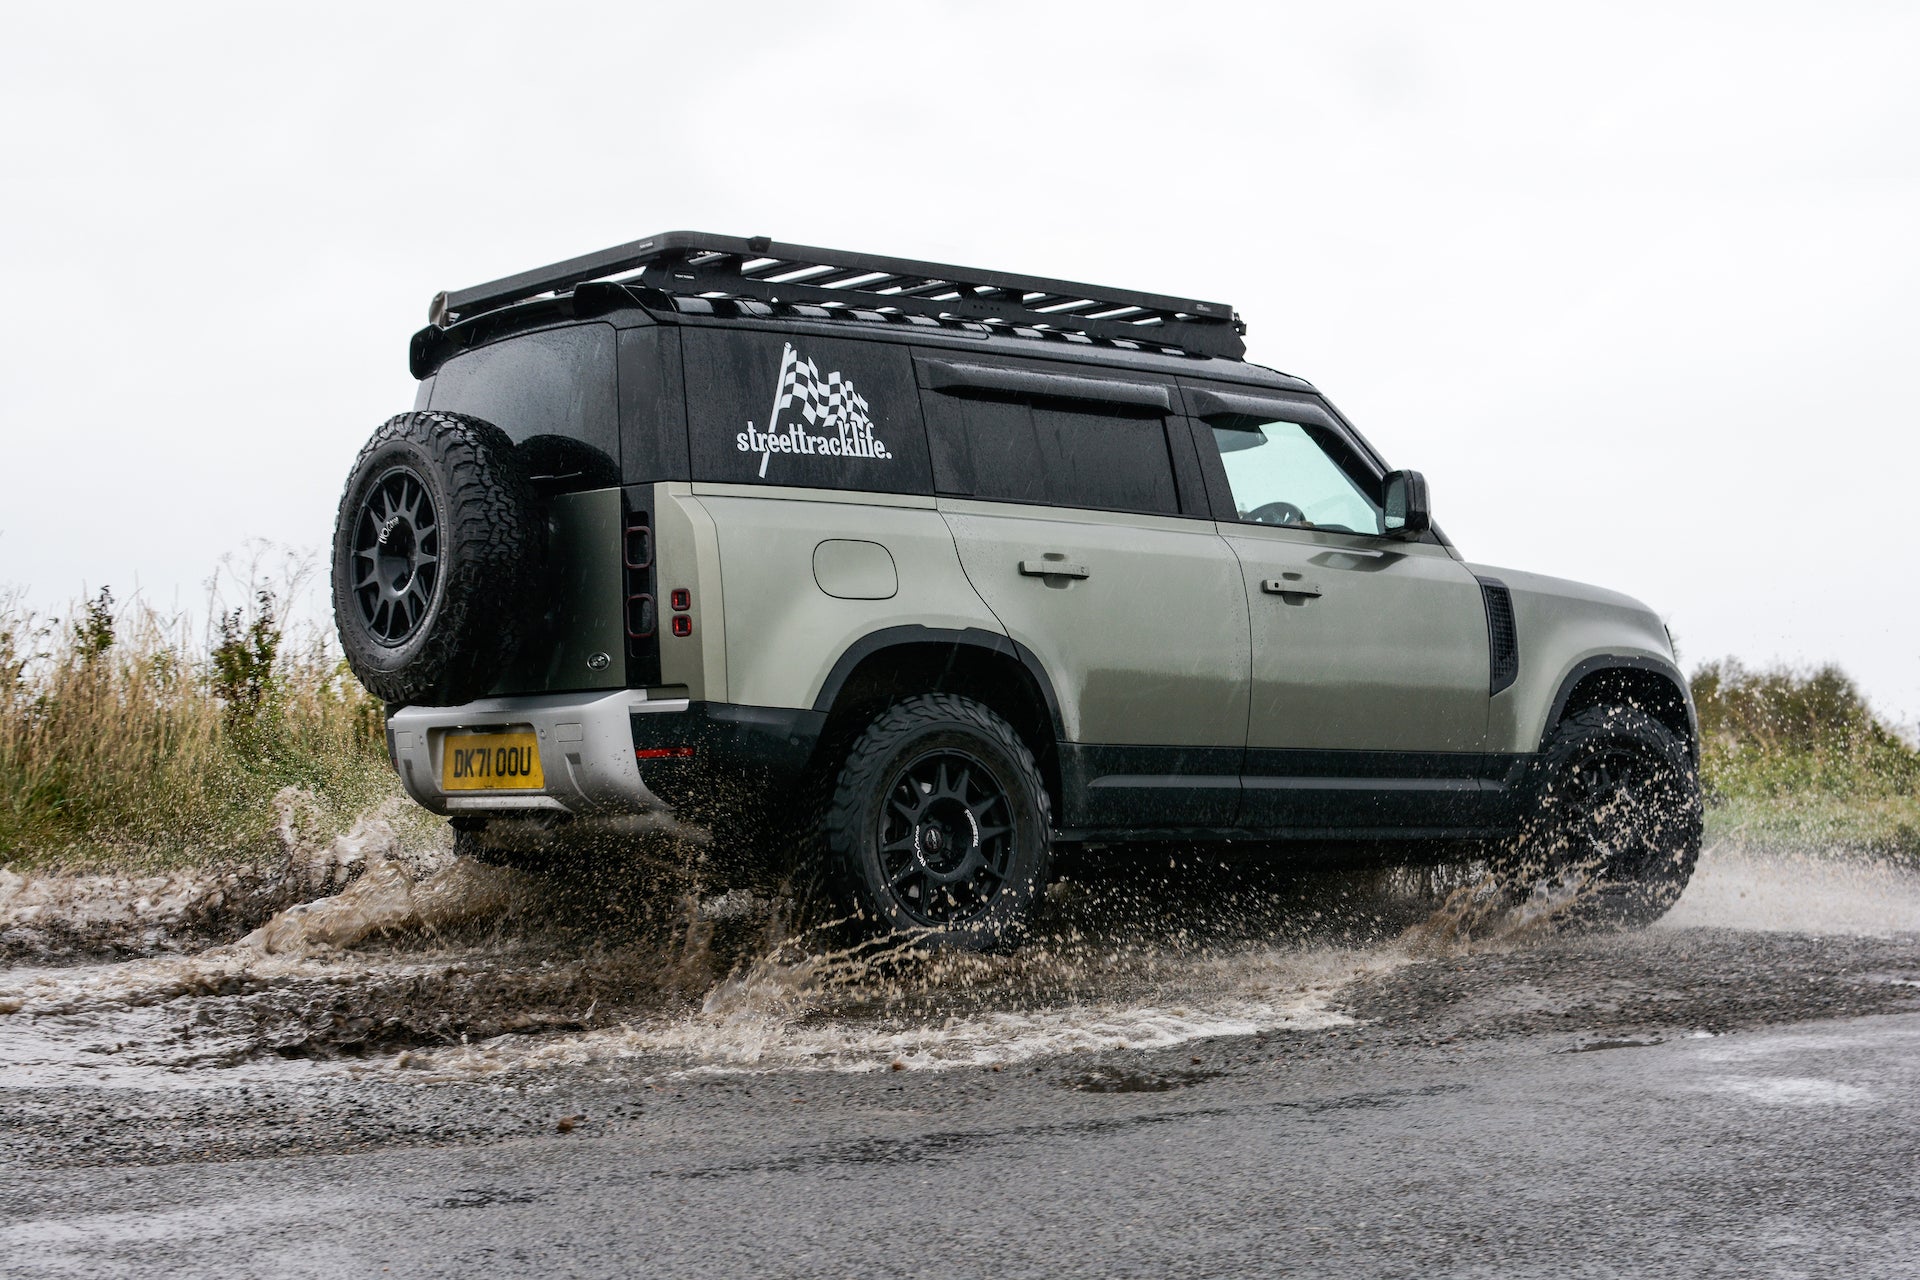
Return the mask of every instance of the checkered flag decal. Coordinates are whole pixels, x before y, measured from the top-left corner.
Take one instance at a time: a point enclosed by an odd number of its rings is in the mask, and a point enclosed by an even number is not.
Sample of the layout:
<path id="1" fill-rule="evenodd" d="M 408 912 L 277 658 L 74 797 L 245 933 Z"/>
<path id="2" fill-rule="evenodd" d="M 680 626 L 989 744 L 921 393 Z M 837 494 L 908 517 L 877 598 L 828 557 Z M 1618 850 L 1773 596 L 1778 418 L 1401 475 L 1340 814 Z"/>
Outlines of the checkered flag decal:
<path id="1" fill-rule="evenodd" d="M 888 460 L 893 456 L 877 436 L 867 400 L 857 392 L 852 380 L 835 371 L 823 375 L 814 361 L 802 358 L 790 342 L 784 346 L 766 433 L 759 432 L 750 420 L 736 438 L 739 451 L 761 453 L 759 476 L 765 478 L 772 453 L 778 452 L 847 460 Z M 783 413 L 788 420 L 784 430 L 780 424 Z"/>
<path id="2" fill-rule="evenodd" d="M 795 405 L 810 426 L 820 430 L 835 429 L 842 440 L 872 436 L 874 425 L 869 415 L 869 403 L 856 390 L 850 379 L 844 380 L 838 370 L 822 376 L 814 360 L 801 358 L 791 344 L 784 345 L 776 401 L 768 430 L 776 429 L 783 410 Z"/>

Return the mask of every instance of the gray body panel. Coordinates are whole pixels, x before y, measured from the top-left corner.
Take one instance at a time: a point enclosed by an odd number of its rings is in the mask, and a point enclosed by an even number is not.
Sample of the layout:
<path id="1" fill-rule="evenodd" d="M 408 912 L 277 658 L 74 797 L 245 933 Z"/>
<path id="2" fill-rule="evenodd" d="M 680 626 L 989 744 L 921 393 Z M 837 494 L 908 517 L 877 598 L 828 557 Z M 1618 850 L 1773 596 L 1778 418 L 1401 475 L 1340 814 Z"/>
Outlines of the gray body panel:
<path id="1" fill-rule="evenodd" d="M 1515 570 L 1473 565 L 1471 571 L 1502 581 L 1512 592 L 1520 667 L 1514 684 L 1490 701 L 1488 751 L 1523 755 L 1540 750 L 1550 727 L 1549 720 L 1570 679 L 1583 669 L 1613 660 L 1646 666 L 1667 674 L 1684 697 L 1688 684 L 1678 670 L 1666 628 L 1650 607 L 1624 594 L 1572 581 Z M 1685 697 L 1689 718 L 1693 715 L 1691 697 Z"/>
<path id="2" fill-rule="evenodd" d="M 1236 560 L 1209 523 L 1177 518 L 1052 509 L 1012 504 L 940 499 L 968 578 L 1008 636 L 1037 656 L 1053 681 L 1068 742 L 1238 748 L 1243 745 L 1248 704 L 1249 653 L 1246 600 Z M 1086 577 L 1046 575 L 1050 562 Z"/>
<path id="3" fill-rule="evenodd" d="M 683 584 L 692 594 L 693 635 L 661 637 L 663 686 L 621 711 L 676 712 L 696 701 L 807 712 L 820 704 L 837 663 L 871 637 L 903 628 L 1005 636 L 1031 655 L 1057 699 L 1061 749 L 1080 797 L 1067 808 L 1090 826 L 1376 834 L 1402 830 L 1492 830 L 1513 796 L 1511 763 L 1537 752 L 1569 684 L 1596 664 L 1640 663 L 1678 676 L 1664 629 L 1649 608 L 1620 594 L 1544 576 L 1463 564 L 1445 547 L 1323 532 L 952 499 L 741 485 L 663 483 L 654 487 L 663 592 Z M 396 714 L 414 746 L 394 753 L 412 795 L 440 813 L 546 807 L 572 812 L 638 811 L 658 806 L 640 775 L 603 760 L 604 778 L 584 785 L 579 765 L 548 764 L 548 798 L 442 796 L 431 735 L 452 726 L 542 724 L 555 718 L 538 695 Z M 541 654 L 548 671 L 585 653 L 610 623 L 595 599 L 618 601 L 617 490 L 562 498 L 556 562 L 585 625 L 567 646 Z M 1511 589 L 1521 658 L 1514 685 L 1489 697 L 1487 624 L 1476 573 L 1501 580 Z M 1051 562 L 1088 573 L 1084 578 L 1033 573 Z M 1314 587 L 1317 597 L 1264 590 L 1268 583 Z M 605 732 L 621 742 L 612 712 Z"/>
<path id="4" fill-rule="evenodd" d="M 1488 704 L 1488 638 L 1479 585 L 1469 571 L 1438 547 L 1306 530 L 1223 523 L 1219 528 L 1242 565 L 1247 598 L 1253 613 L 1253 706 L 1248 738 L 1249 748 L 1479 753 L 1485 747 Z M 1269 586 L 1311 588 L 1317 596 L 1269 590 Z"/>
<path id="5" fill-rule="evenodd" d="M 692 486 L 684 482 L 665 482 L 654 485 L 654 528 L 658 560 L 661 567 L 661 595 L 681 587 L 691 592 L 692 634 L 683 638 L 664 631 L 660 638 L 662 683 L 694 699 L 725 699 L 728 681 L 726 596 L 721 568 L 719 531 L 706 507 L 692 496 Z"/>
<path id="6" fill-rule="evenodd" d="M 712 522 L 726 607 L 725 683 L 707 679 L 699 696 L 748 706 L 811 708 L 838 659 L 868 634 L 903 625 L 955 630 L 1001 628 L 966 578 L 949 529 L 931 498 L 741 485 L 696 484 L 691 499 Z M 897 570 L 896 590 L 890 595 L 829 594 L 816 575 L 823 545 L 850 541 L 881 548 Z M 844 549 L 828 546 L 828 560 Z"/>

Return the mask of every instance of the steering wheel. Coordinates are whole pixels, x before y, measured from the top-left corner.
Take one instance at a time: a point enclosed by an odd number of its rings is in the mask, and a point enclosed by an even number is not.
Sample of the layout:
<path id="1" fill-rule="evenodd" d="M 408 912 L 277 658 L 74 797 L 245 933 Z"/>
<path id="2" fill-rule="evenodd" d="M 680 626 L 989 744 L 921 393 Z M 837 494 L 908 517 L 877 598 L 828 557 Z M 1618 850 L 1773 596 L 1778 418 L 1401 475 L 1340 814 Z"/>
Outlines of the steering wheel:
<path id="1" fill-rule="evenodd" d="M 1295 504 L 1283 500 L 1269 502 L 1247 513 L 1242 519 L 1252 522 L 1270 525 L 1297 525 L 1306 523 L 1306 518 L 1303 510 Z"/>

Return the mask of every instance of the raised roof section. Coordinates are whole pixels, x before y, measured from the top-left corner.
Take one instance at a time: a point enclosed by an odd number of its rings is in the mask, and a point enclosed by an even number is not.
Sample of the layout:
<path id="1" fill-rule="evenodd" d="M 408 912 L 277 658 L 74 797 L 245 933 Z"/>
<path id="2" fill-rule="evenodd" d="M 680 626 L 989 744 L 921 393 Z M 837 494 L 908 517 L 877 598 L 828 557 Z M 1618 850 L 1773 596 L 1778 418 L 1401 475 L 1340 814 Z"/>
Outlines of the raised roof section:
<path id="1" fill-rule="evenodd" d="M 1025 330 L 1149 344 L 1206 356 L 1242 360 L 1244 326 L 1229 305 L 1009 273 L 695 232 L 677 230 L 435 297 L 429 316 L 441 328 L 511 304 L 563 292 L 590 281 L 641 284 L 678 296 L 750 299 L 975 322 L 1006 332 Z"/>

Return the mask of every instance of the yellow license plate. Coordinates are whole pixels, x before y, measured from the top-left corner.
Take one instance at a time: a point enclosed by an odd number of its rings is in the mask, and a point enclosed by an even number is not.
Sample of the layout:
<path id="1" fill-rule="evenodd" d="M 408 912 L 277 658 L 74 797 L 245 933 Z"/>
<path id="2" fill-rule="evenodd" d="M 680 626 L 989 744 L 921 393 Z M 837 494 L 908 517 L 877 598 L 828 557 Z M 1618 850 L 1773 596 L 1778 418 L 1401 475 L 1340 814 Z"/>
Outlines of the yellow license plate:
<path id="1" fill-rule="evenodd" d="M 503 733 L 451 733 L 443 741 L 443 790 L 521 790 L 542 788 L 544 781 L 536 735 L 531 732 L 507 732 Z"/>

